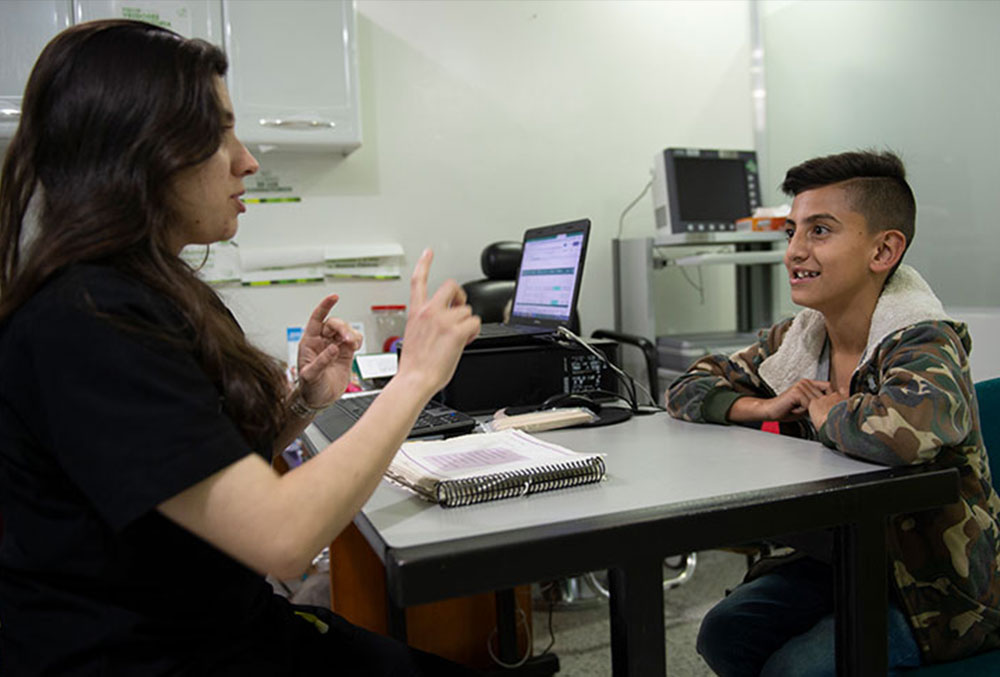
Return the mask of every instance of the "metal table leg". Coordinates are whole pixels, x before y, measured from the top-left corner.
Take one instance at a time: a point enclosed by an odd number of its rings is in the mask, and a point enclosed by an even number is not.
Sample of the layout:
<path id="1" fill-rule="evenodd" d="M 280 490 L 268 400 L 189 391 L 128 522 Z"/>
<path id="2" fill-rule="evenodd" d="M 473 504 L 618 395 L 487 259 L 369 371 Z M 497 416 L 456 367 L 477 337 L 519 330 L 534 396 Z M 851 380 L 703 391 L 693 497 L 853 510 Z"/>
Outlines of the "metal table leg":
<path id="1" fill-rule="evenodd" d="M 887 631 L 888 574 L 887 570 L 886 517 L 880 516 L 857 524 L 838 527 L 835 531 L 835 566 L 834 577 L 837 675 L 882 675 L 886 673 L 888 660 Z"/>
<path id="2" fill-rule="evenodd" d="M 646 677 L 666 674 L 665 635 L 663 608 L 662 559 L 648 558 L 617 568 L 609 569 L 612 666 L 612 672 L 615 677 Z"/>
<path id="3" fill-rule="evenodd" d="M 388 635 L 403 642 L 407 642 L 407 632 L 406 609 L 397 605 L 389 595 L 386 600 L 387 624 Z"/>

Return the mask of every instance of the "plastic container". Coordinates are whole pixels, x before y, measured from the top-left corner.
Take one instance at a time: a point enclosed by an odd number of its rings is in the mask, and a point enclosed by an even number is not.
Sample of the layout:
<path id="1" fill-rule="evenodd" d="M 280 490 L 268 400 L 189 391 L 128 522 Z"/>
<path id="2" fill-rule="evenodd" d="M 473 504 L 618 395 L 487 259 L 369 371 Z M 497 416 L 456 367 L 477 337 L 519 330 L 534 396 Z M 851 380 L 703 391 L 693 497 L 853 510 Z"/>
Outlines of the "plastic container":
<path id="1" fill-rule="evenodd" d="M 404 332 L 406 323 L 406 305 L 372 305 L 371 310 L 374 320 L 374 335 L 376 348 L 386 353 L 397 352 L 399 344 Z"/>
<path id="2" fill-rule="evenodd" d="M 755 333 L 710 332 L 706 333 L 680 334 L 657 337 L 658 361 L 659 366 L 678 372 L 683 372 L 698 359 L 709 354 L 722 353 L 728 355 L 756 343 L 757 337 Z"/>

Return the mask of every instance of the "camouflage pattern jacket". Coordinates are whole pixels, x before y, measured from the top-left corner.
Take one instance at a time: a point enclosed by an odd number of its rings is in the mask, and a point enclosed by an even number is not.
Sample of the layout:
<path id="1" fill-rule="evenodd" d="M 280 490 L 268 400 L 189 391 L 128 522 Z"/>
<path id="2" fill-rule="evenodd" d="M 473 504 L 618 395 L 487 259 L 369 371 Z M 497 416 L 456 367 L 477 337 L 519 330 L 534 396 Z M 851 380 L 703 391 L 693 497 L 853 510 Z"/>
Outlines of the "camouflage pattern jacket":
<path id="1" fill-rule="evenodd" d="M 978 408 L 968 362 L 971 341 L 965 325 L 948 319 L 941 305 L 924 280 L 911 267 L 901 265 L 885 288 L 873 314 L 866 350 L 850 382 L 850 397 L 834 406 L 818 432 L 808 419 L 781 424 L 782 433 L 813 439 L 846 454 L 885 465 L 929 463 L 959 468 L 961 500 L 943 508 L 892 517 L 888 531 L 891 577 L 926 662 L 949 660 L 1000 646 L 1000 500 L 992 488 L 988 460 L 980 432 Z M 808 309 L 759 333 L 758 343 L 730 356 L 714 355 L 700 359 L 667 392 L 669 414 L 687 421 L 725 423 L 729 407 L 741 396 L 773 397 L 803 378 L 817 378 L 827 333 L 821 313 Z"/>

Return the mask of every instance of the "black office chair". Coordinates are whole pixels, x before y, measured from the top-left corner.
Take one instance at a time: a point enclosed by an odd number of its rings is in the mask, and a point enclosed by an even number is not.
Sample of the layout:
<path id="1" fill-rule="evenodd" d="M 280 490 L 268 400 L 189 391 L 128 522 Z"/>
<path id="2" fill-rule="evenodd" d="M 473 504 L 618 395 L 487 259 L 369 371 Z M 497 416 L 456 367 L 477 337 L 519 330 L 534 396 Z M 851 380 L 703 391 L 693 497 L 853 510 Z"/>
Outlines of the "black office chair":
<path id="1" fill-rule="evenodd" d="M 486 246 L 480 255 L 480 265 L 484 278 L 462 284 L 473 312 L 481 317 L 483 322 L 502 322 L 505 318 L 514 290 L 522 253 L 522 243 L 513 241 L 499 241 Z M 642 352 L 650 395 L 659 403 L 661 396 L 657 368 L 657 353 L 653 342 L 644 337 L 606 329 L 597 329 L 590 335 L 594 338 L 603 338 L 613 340 L 623 345 L 633 346 Z M 677 574 L 664 579 L 664 590 L 686 583 L 693 574 L 697 563 L 696 553 L 681 555 L 678 566 L 673 565 L 674 558 L 670 558 L 669 568 L 680 570 Z M 558 593 L 566 604 L 572 604 L 580 593 L 579 578 L 564 579 Z M 583 577 L 597 593 L 604 597 L 610 596 L 607 589 L 592 573 Z M 579 316 L 574 313 L 570 323 L 570 329 L 579 336 L 580 330 Z"/>
<path id="2" fill-rule="evenodd" d="M 485 322 L 495 323 L 503 321 L 505 307 L 512 297 L 521 256 L 521 242 L 501 241 L 489 245 L 483 249 L 480 258 L 480 265 L 484 278 L 464 283 L 462 287 L 466 293 L 473 312 Z"/>

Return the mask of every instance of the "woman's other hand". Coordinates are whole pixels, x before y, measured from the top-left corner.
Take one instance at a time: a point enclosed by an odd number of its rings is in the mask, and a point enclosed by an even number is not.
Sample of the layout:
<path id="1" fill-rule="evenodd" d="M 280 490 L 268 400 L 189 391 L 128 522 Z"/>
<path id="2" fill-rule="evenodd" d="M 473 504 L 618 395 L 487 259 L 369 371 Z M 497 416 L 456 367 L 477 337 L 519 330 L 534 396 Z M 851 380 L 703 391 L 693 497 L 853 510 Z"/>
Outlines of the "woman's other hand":
<path id="1" fill-rule="evenodd" d="M 466 303 L 466 294 L 454 280 L 449 280 L 442 284 L 431 297 L 427 298 L 427 283 L 433 252 L 427 248 L 422 254 L 415 267 L 411 280 L 410 308 L 400 356 L 399 375 L 414 376 L 414 382 L 419 383 L 428 398 L 446 385 L 452 376 L 464 347 L 476 337 L 480 328 L 480 320 Z"/>
<path id="2" fill-rule="evenodd" d="M 330 311 L 340 298 L 332 293 L 322 300 L 310 316 L 298 348 L 298 371 L 300 388 L 306 404 L 315 408 L 320 408 L 331 403 L 342 395 L 350 380 L 353 357 L 361 345 L 362 336 L 341 319 L 328 317 Z"/>

